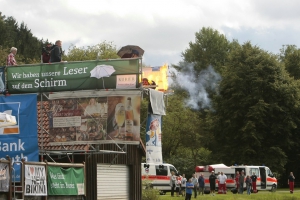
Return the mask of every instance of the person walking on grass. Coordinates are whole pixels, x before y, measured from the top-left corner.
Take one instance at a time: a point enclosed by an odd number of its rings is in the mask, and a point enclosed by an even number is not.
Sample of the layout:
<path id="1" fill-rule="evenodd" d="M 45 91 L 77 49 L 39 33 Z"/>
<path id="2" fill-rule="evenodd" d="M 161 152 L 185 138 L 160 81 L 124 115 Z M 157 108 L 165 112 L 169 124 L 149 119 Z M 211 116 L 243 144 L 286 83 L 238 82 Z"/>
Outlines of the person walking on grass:
<path id="1" fill-rule="evenodd" d="M 243 194 L 244 189 L 244 185 L 245 177 L 244 171 L 242 171 L 239 178 L 239 193 L 242 194 Z"/>
<path id="2" fill-rule="evenodd" d="M 188 182 L 186 184 L 186 195 L 185 200 L 191 200 L 193 190 L 195 186 L 194 185 L 192 182 L 192 178 L 190 178 Z"/>
<path id="3" fill-rule="evenodd" d="M 249 175 L 246 177 L 245 184 L 246 182 L 247 194 L 250 195 L 251 194 L 252 182 L 252 180 L 250 176 Z"/>
<path id="4" fill-rule="evenodd" d="M 171 174 L 170 180 L 171 192 L 171 196 L 174 197 L 174 191 L 176 187 L 176 176 L 174 171 L 172 171 Z"/>
<path id="5" fill-rule="evenodd" d="M 294 184 L 295 178 L 292 171 L 291 173 L 290 171 L 290 174 L 288 178 L 288 182 L 291 195 L 292 193 L 293 195 L 294 188 Z"/>
<path id="6" fill-rule="evenodd" d="M 185 194 L 186 190 L 186 186 L 187 180 L 185 177 L 185 174 L 182 175 L 181 188 L 182 196 L 183 196 L 187 195 Z"/>
<path id="7" fill-rule="evenodd" d="M 217 177 L 215 176 L 214 171 L 212 171 L 210 176 L 209 177 L 210 187 L 210 191 L 211 195 L 215 196 L 215 189 L 216 181 Z"/>
<path id="8" fill-rule="evenodd" d="M 251 177 L 252 181 L 252 187 L 253 193 L 256 193 L 257 192 L 256 185 L 257 177 L 254 171 Z"/>
<path id="9" fill-rule="evenodd" d="M 199 189 L 199 196 L 201 192 L 202 195 L 204 195 L 204 191 L 205 181 L 203 174 L 201 173 L 198 179 Z"/>
<path id="10" fill-rule="evenodd" d="M 192 176 L 192 182 L 194 186 L 193 191 L 194 189 L 194 198 L 198 197 L 197 196 L 197 192 L 198 180 L 195 175 L 194 173 Z"/>

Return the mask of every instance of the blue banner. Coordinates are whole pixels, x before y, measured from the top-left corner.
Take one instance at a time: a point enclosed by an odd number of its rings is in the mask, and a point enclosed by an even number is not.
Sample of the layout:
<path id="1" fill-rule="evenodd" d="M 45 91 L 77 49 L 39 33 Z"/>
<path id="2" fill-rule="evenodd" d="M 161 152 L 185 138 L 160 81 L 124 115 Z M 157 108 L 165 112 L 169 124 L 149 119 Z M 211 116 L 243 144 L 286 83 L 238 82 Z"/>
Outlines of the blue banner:
<path id="1" fill-rule="evenodd" d="M 5 89 L 5 67 L 0 67 L 0 92 L 3 92 Z"/>
<path id="2" fill-rule="evenodd" d="M 27 161 L 38 161 L 38 157 L 39 153 L 38 149 L 37 128 L 37 94 L 31 94 L 29 95 L 23 95 L 1 96 L 0 99 L 0 159 L 6 157 L 6 155 L 10 156 L 12 160 L 15 175 L 15 177 L 13 173 L 12 181 L 20 181 L 20 165 L 19 161 L 23 158 Z M 14 121 L 15 123 L 8 124 Z"/>
<path id="3" fill-rule="evenodd" d="M 158 115 L 148 114 L 146 129 L 146 159 L 147 163 L 154 163 L 161 164 L 162 162 L 162 155 L 161 138 L 162 134 L 161 130 L 162 124 L 161 115 Z"/>

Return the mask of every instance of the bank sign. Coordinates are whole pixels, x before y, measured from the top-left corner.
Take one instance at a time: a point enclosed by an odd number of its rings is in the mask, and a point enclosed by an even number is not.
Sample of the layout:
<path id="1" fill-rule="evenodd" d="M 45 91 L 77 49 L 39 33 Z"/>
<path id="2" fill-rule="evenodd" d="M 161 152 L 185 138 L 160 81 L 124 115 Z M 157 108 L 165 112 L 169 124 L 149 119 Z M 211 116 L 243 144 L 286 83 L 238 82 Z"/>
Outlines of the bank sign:
<path id="1" fill-rule="evenodd" d="M 27 65 L 15 67 L 16 66 L 7 67 L 7 85 L 9 93 L 29 93 L 44 92 L 67 91 L 97 89 L 125 89 L 136 89 L 138 86 L 138 77 L 140 72 L 139 65 L 139 59 L 121 59 L 117 60 L 92 61 L 76 62 L 66 62 L 49 64 Z"/>
<path id="2" fill-rule="evenodd" d="M 20 162 L 22 158 L 26 161 L 38 161 L 38 153 L 37 126 L 37 95 L 29 94 L 31 95 L 22 95 L 0 96 L 0 113 L 8 113 L 16 118 L 16 125 L 2 126 L 0 128 L 0 159 L 6 158 L 6 155 L 10 156 L 13 164 L 14 172 L 12 175 L 12 181 L 20 181 Z M 5 118 L 0 120 L 6 120 Z"/>

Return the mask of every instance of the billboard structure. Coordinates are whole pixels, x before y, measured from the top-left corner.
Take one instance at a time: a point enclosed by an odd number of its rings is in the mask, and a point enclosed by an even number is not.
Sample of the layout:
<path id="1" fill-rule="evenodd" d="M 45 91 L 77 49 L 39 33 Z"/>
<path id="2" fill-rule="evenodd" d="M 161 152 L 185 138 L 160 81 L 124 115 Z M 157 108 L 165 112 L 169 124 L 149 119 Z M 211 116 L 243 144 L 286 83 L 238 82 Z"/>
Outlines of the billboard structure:
<path id="1" fill-rule="evenodd" d="M 27 65 L 15 67 L 7 67 L 7 86 L 9 93 L 26 93 L 49 92 L 74 91 L 77 90 L 106 89 L 135 89 L 139 87 L 139 83 L 138 79 L 140 72 L 139 59 L 121 59 L 117 60 L 109 60 L 93 61 L 62 63 Z"/>
<path id="2" fill-rule="evenodd" d="M 16 125 L 8 125 L 4 122 L 0 122 L 0 123 L 4 123 L 4 125 L 0 127 L 0 158 L 6 158 L 7 154 L 11 158 L 13 167 L 15 172 L 12 177 L 12 181 L 20 181 L 20 162 L 22 158 L 28 161 L 38 161 L 38 156 L 39 152 L 38 148 L 37 129 L 37 94 L 27 94 L 23 95 L 1 96 L 0 99 L 0 112 L 5 113 L 9 112 L 12 117 L 13 115 L 16 119 Z"/>
<path id="3" fill-rule="evenodd" d="M 140 117 L 141 95 L 141 91 L 79 91 L 75 92 L 67 92 L 53 93 L 49 95 L 50 110 L 49 114 L 50 142 L 52 145 L 63 144 L 83 144 L 114 143 L 139 144 L 140 140 Z"/>

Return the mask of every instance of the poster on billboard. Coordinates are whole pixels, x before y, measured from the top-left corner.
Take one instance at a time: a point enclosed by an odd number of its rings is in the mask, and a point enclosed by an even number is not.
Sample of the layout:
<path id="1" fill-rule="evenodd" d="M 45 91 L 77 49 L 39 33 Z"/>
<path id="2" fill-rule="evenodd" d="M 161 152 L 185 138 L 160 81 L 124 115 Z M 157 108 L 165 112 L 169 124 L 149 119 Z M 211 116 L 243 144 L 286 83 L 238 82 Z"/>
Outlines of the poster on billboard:
<path id="1" fill-rule="evenodd" d="M 141 95 L 141 91 L 78 91 L 74 92 L 67 92 L 53 93 L 49 95 L 49 106 L 50 110 L 49 114 L 50 140 L 50 144 L 77 144 L 116 143 L 139 144 L 140 140 L 140 117 Z"/>
<path id="2" fill-rule="evenodd" d="M 56 166 L 49 166 L 47 167 L 48 171 L 48 194 L 51 195 L 83 195 L 85 194 L 84 183 L 84 168 L 82 167 L 76 167 L 64 168 Z"/>
<path id="3" fill-rule="evenodd" d="M 135 59 L 125 59 L 103 60 L 94 61 L 74 62 L 64 62 L 58 63 L 29 65 L 14 67 L 7 67 L 7 87 L 10 94 L 17 93 L 26 93 L 49 92 L 72 91 L 79 90 L 102 89 L 130 88 L 135 89 L 139 87 L 138 82 L 138 78 L 140 74 L 140 58 Z M 119 77 L 123 75 L 127 75 L 124 77 Z"/>
<path id="4" fill-rule="evenodd" d="M 46 176 L 47 178 L 45 167 L 44 165 L 27 165 L 26 163 L 25 168 L 25 190 L 24 195 L 27 196 L 47 196 L 47 181 Z"/>
<path id="5" fill-rule="evenodd" d="M 14 116 L 16 120 L 16 125 L 4 125 L 0 127 L 0 158 L 6 158 L 6 154 L 11 158 L 12 162 L 12 167 L 14 168 L 14 172 L 12 175 L 12 181 L 20 181 L 20 162 L 22 158 L 26 161 L 38 161 L 38 156 L 39 152 L 38 148 L 37 129 L 37 94 L 29 94 L 27 95 L 22 95 L 0 96 L 0 113 L 11 113 L 8 115 Z"/>
<path id="6" fill-rule="evenodd" d="M 162 134 L 161 130 L 162 124 L 161 116 L 159 115 L 148 114 L 146 129 L 146 159 L 147 163 L 154 163 L 161 164 L 162 162 L 162 149 L 161 144 L 162 138 Z"/>
<path id="7" fill-rule="evenodd" d="M 6 87 L 5 86 L 5 67 L 0 67 L 0 92 L 3 92 L 4 91 Z"/>
<path id="8" fill-rule="evenodd" d="M 8 192 L 9 190 L 10 177 L 9 168 L 9 164 L 7 163 L 0 163 L 0 192 Z"/>

